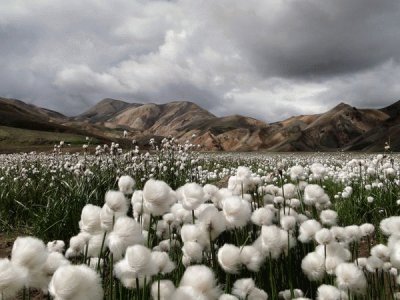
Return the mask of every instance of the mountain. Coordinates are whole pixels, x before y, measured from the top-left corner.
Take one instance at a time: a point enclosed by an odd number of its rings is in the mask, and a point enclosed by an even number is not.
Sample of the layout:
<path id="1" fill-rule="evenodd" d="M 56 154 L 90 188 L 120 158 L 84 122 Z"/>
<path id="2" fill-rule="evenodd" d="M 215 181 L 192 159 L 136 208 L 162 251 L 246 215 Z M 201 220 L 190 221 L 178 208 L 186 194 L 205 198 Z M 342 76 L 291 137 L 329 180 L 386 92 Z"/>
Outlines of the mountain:
<path id="1" fill-rule="evenodd" d="M 375 109 L 359 109 L 343 103 L 341 103 L 332 109 L 321 115 L 313 122 L 306 127 L 303 131 L 303 137 L 311 149 L 325 150 L 334 149 L 340 149 L 347 145 L 356 138 L 367 132 L 387 119 L 387 115 L 379 110 Z"/>
<path id="2" fill-rule="evenodd" d="M 237 115 L 218 117 L 192 102 L 184 101 L 175 101 L 163 104 L 147 103 L 130 103 L 120 100 L 105 98 L 85 112 L 75 117 L 67 117 L 56 112 L 34 106 L 15 99 L 0 98 L 0 126 L 77 134 L 81 136 L 90 135 L 101 141 L 115 141 L 128 144 L 130 139 L 136 139 L 144 145 L 152 137 L 159 139 L 172 135 L 183 142 L 187 140 L 195 144 L 199 144 L 202 150 L 221 151 L 255 151 L 259 150 L 274 151 L 335 151 L 339 150 L 358 151 L 382 151 L 386 142 L 390 142 L 393 150 L 400 151 L 400 141 L 396 138 L 400 133 L 400 101 L 380 109 L 356 108 L 344 103 L 339 104 L 328 111 L 320 114 L 294 116 L 279 122 L 268 123 L 249 117 Z M 124 141 L 122 133 L 128 131 L 128 138 Z"/>
<path id="3" fill-rule="evenodd" d="M 66 119 L 65 116 L 57 112 L 43 108 L 38 107 L 34 105 L 28 104 L 20 100 L 0 97 L 0 112 L 5 118 L 1 118 L 2 122 L 7 122 L 11 123 L 14 121 L 19 121 L 25 118 L 33 118 L 39 120 L 45 120 L 49 121 Z"/>
<path id="4" fill-rule="evenodd" d="M 115 129 L 128 130 L 133 136 L 173 136 L 182 140 L 191 140 L 191 142 L 202 145 L 202 150 L 240 150 L 245 151 L 256 150 L 262 147 L 262 139 L 260 135 L 261 129 L 267 126 L 264 122 L 251 118 L 237 115 L 224 117 L 217 117 L 193 102 L 183 101 L 175 101 L 165 104 L 156 104 L 152 103 L 129 107 L 115 114 L 110 118 L 103 121 L 104 127 Z"/>
<path id="5" fill-rule="evenodd" d="M 382 113 L 387 116 L 384 121 L 378 124 L 374 127 L 360 136 L 353 140 L 351 144 L 346 147 L 346 150 L 353 151 L 380 151 L 384 147 L 386 142 L 390 143 L 392 150 L 400 151 L 400 140 L 396 137 L 400 137 L 400 100 L 393 104 L 378 110 Z"/>
<path id="6" fill-rule="evenodd" d="M 97 122 L 102 122 L 107 120 L 111 118 L 126 109 L 130 107 L 137 107 L 142 105 L 140 104 L 132 103 L 128 103 L 123 101 L 109 98 L 105 98 L 98 103 L 82 114 L 76 117 L 75 119 L 81 121 L 88 121 L 92 123 Z"/>
<path id="7" fill-rule="evenodd" d="M 115 116 L 106 121 L 105 124 L 108 127 L 125 127 L 133 130 L 144 131 L 144 130 L 151 134 L 158 135 L 175 135 L 184 127 L 193 122 L 200 120 L 204 121 L 215 118 L 215 116 L 194 103 L 185 101 L 175 101 L 165 104 L 158 105 L 152 103 L 126 109 Z"/>
<path id="8" fill-rule="evenodd" d="M 21 128 L 25 128 L 49 131 L 65 130 L 59 123 L 67 118 L 63 115 L 56 112 L 38 107 L 21 101 L 16 99 L 0 98 L 0 125 Z"/>
<path id="9" fill-rule="evenodd" d="M 29 149 L 33 146 L 43 146 L 51 147 L 55 144 L 63 140 L 67 143 L 80 145 L 85 142 L 86 136 L 88 136 L 99 142 L 110 142 L 102 135 L 96 134 L 90 131 L 86 131 L 81 128 L 67 125 L 69 118 L 57 112 L 32 105 L 16 99 L 0 98 L 0 150 L 12 148 L 17 149 Z"/>

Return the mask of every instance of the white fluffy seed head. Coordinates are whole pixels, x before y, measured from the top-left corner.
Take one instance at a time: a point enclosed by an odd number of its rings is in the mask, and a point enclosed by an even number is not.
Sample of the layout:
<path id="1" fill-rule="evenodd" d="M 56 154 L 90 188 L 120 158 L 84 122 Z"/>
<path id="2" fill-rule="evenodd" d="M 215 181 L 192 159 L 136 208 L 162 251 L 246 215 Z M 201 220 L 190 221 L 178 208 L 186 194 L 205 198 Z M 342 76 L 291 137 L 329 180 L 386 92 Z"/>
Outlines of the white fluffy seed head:
<path id="1" fill-rule="evenodd" d="M 338 289 L 337 287 L 329 285 L 324 284 L 320 286 L 319 285 L 317 292 L 317 300 L 347 300 L 348 298 L 347 293 Z"/>
<path id="2" fill-rule="evenodd" d="M 214 206 L 210 206 L 205 209 L 200 213 L 198 217 L 198 221 L 200 225 L 203 229 L 206 232 L 211 234 L 211 239 L 214 240 L 224 231 L 225 231 L 226 227 L 225 219 L 222 212 L 218 211 Z"/>
<path id="3" fill-rule="evenodd" d="M 360 224 L 360 229 L 363 237 L 364 236 L 368 236 L 372 234 L 373 232 L 374 234 L 375 229 L 374 225 L 369 223 L 365 223 L 361 225 Z"/>
<path id="4" fill-rule="evenodd" d="M 138 276 L 153 275 L 155 270 L 154 269 L 154 265 L 151 260 L 151 251 L 144 246 L 140 245 L 135 245 L 127 248 L 125 258 L 129 266 Z"/>
<path id="5" fill-rule="evenodd" d="M 151 179 L 145 183 L 143 190 L 143 197 L 145 201 L 150 203 L 156 206 L 162 206 L 167 202 L 169 201 L 171 190 L 171 188 L 163 181 Z"/>
<path id="6" fill-rule="evenodd" d="M 362 235 L 360 228 L 358 225 L 351 225 L 345 227 L 345 231 L 347 238 L 347 242 L 351 242 L 358 241 L 361 239 Z"/>
<path id="7" fill-rule="evenodd" d="M 247 299 L 250 300 L 267 300 L 268 298 L 268 294 L 263 290 L 258 288 L 254 288 L 250 293 Z M 297 300 L 300 300 L 298 297 Z"/>
<path id="8" fill-rule="evenodd" d="M 393 243 L 393 245 L 390 245 L 389 248 L 391 249 L 390 256 L 390 261 L 395 268 L 400 268 L 400 241 L 395 242 L 397 243 Z"/>
<path id="9" fill-rule="evenodd" d="M 321 228 L 321 224 L 317 221 L 313 219 L 312 219 L 304 221 L 300 226 L 299 229 L 299 234 L 298 238 L 302 243 L 306 243 L 310 241 L 314 238 L 316 232 L 318 232 Z"/>
<path id="10" fill-rule="evenodd" d="M 181 279 L 180 283 L 180 287 L 191 287 L 207 297 L 204 299 L 217 299 L 221 293 L 219 289 L 216 285 L 216 282 L 214 274 L 211 269 L 203 265 L 194 265 L 196 266 L 191 266 L 186 269 Z"/>
<path id="11" fill-rule="evenodd" d="M 103 243 L 104 235 L 104 233 L 98 233 L 100 234 L 92 235 L 91 234 L 90 238 L 87 243 L 87 253 L 88 257 L 97 257 L 100 255 L 102 243 Z M 103 247 L 105 247 L 104 244 Z"/>
<path id="12" fill-rule="evenodd" d="M 167 253 L 165 252 L 153 251 L 151 254 L 151 258 L 152 262 L 155 266 L 156 270 L 156 273 L 166 274 L 172 272 L 175 268 L 175 262 L 171 261 Z"/>
<path id="13" fill-rule="evenodd" d="M 279 298 L 281 298 L 285 300 L 291 300 L 292 298 L 291 293 L 293 292 L 290 289 L 289 289 L 279 292 Z M 304 293 L 299 289 L 293 289 L 293 291 L 294 298 L 298 298 L 303 297 Z"/>
<path id="14" fill-rule="evenodd" d="M 139 285 L 140 287 L 143 283 L 142 278 L 144 278 L 144 276 L 139 276 L 139 275 L 134 268 L 133 270 L 129 265 L 126 259 L 124 259 L 117 262 L 114 266 L 114 273 L 116 278 L 118 278 L 125 287 L 131 289 L 137 289 L 136 282 L 137 277 L 139 280 Z"/>
<path id="15" fill-rule="evenodd" d="M 269 226 L 263 226 L 261 230 L 260 240 L 261 244 L 261 250 L 262 254 L 269 257 L 269 256 L 273 259 L 277 259 L 281 255 L 282 251 L 283 242 L 282 237 L 284 235 L 287 241 L 287 232 L 286 232 L 279 228 L 275 225 L 271 225 Z M 257 244 L 257 242 L 254 243 Z"/>
<path id="16" fill-rule="evenodd" d="M 33 269 L 41 268 L 46 261 L 48 254 L 47 248 L 46 247 L 42 240 L 32 237 L 18 237 L 14 242 L 11 254 L 11 260 L 13 264 L 32 270 Z"/>
<path id="17" fill-rule="evenodd" d="M 182 204 L 185 209 L 190 210 L 194 210 L 205 201 L 205 196 L 203 188 L 198 184 L 196 183 L 187 183 L 178 190 L 178 197 L 181 201 Z"/>
<path id="18" fill-rule="evenodd" d="M 379 258 L 375 256 L 369 256 L 367 260 L 366 268 L 369 272 L 374 273 L 377 271 L 381 270 L 383 266 L 383 261 Z"/>
<path id="19" fill-rule="evenodd" d="M 285 199 L 289 199 L 295 197 L 297 192 L 296 186 L 294 184 L 290 183 L 287 183 L 283 185 L 283 186 L 279 191 L 279 195 L 283 196 Z"/>
<path id="20" fill-rule="evenodd" d="M 247 297 L 255 287 L 255 283 L 253 279 L 251 278 L 242 278 L 244 279 L 240 279 L 236 280 L 233 286 L 232 290 L 232 294 L 238 296 L 238 297 L 243 299 Z"/>
<path id="21" fill-rule="evenodd" d="M 69 265 L 70 263 L 61 253 L 57 252 L 52 252 L 49 254 L 43 269 L 47 276 L 48 275 L 49 276 L 54 274 L 55 271 L 60 267 L 65 265 Z"/>
<path id="22" fill-rule="evenodd" d="M 126 214 L 128 210 L 128 203 L 123 193 L 119 191 L 108 191 L 105 196 L 105 204 L 115 213 L 117 213 Z"/>
<path id="23" fill-rule="evenodd" d="M 81 219 L 79 222 L 79 226 L 81 230 L 90 234 L 95 234 L 101 231 L 101 223 L 100 219 L 101 207 L 90 204 L 88 204 L 83 207 L 81 214 Z"/>
<path id="24" fill-rule="evenodd" d="M 360 268 L 361 268 L 361 269 L 366 267 L 367 263 L 367 258 L 365 257 L 360 257 L 356 259 L 354 263 Z"/>
<path id="25" fill-rule="evenodd" d="M 133 207 L 136 203 L 142 204 L 143 200 L 144 202 L 143 195 L 143 191 L 141 190 L 135 190 L 132 195 L 131 198 L 131 203 Z"/>
<path id="26" fill-rule="evenodd" d="M 203 251 L 204 247 L 200 244 L 197 242 L 191 241 L 187 241 L 189 242 L 185 242 L 182 248 L 182 251 L 187 264 L 194 263 L 199 263 L 202 261 L 203 257 Z"/>
<path id="27" fill-rule="evenodd" d="M 28 273 L 26 268 L 13 265 L 9 259 L 0 259 L 0 298 L 4 297 L 4 299 L 10 299 L 15 297 L 18 291 L 22 290 L 27 283 L 28 279 Z"/>
<path id="28" fill-rule="evenodd" d="M 229 273 L 234 274 L 238 273 L 239 265 L 240 267 L 240 249 L 237 247 L 231 244 L 224 244 L 218 251 L 218 261 L 220 265 L 224 270 L 225 272 Z"/>
<path id="29" fill-rule="evenodd" d="M 339 242 L 347 242 L 348 236 L 347 238 L 347 233 L 344 227 L 336 226 L 334 226 L 330 229 L 332 233 L 335 240 Z"/>
<path id="30" fill-rule="evenodd" d="M 332 241 L 332 242 L 328 244 L 327 244 L 325 248 L 324 245 L 319 245 L 317 246 L 315 251 L 319 253 L 322 256 L 324 256 L 325 249 L 326 247 L 326 255 L 329 257 L 337 257 L 344 261 L 349 261 L 351 258 L 351 253 L 345 246 L 345 244 L 343 244 L 336 242 Z"/>
<path id="31" fill-rule="evenodd" d="M 247 269 L 254 272 L 258 272 L 262 263 L 264 259 L 261 253 L 256 247 L 252 246 L 245 246 L 240 249 L 240 260 L 242 264 L 246 266 Z"/>
<path id="32" fill-rule="evenodd" d="M 400 235 L 400 216 L 393 216 L 382 220 L 380 223 L 380 228 L 383 233 L 388 236 L 391 235 Z"/>
<path id="33" fill-rule="evenodd" d="M 55 241 L 48 242 L 47 245 L 47 250 L 50 252 L 56 252 L 63 253 L 64 251 L 65 245 L 64 241 L 60 240 L 53 240 Z"/>
<path id="34" fill-rule="evenodd" d="M 132 245 L 139 244 L 144 244 L 145 241 L 143 236 L 142 231 L 141 225 L 131 218 L 123 216 L 117 219 L 114 225 L 113 230 L 107 237 L 107 243 L 108 247 L 113 254 L 115 260 L 119 260 L 125 252 L 127 247 Z"/>
<path id="35" fill-rule="evenodd" d="M 160 284 L 158 288 L 158 283 L 157 281 L 152 284 L 151 289 L 151 294 L 153 299 L 168 300 L 172 299 L 171 297 L 175 290 L 175 287 L 172 281 L 168 280 L 160 280 Z M 158 295 L 160 296 L 158 299 Z"/>
<path id="36" fill-rule="evenodd" d="M 290 168 L 290 176 L 292 181 L 296 181 L 296 180 L 300 179 L 301 175 L 302 177 L 304 173 L 304 169 L 303 167 L 299 165 L 296 165 Z"/>
<path id="37" fill-rule="evenodd" d="M 125 194 L 125 195 L 134 193 L 133 192 L 133 190 L 135 185 L 135 181 L 131 176 L 127 175 L 124 175 L 119 178 L 118 183 L 119 191 Z"/>
<path id="38" fill-rule="evenodd" d="M 227 224 L 231 228 L 235 227 L 240 228 L 246 225 L 249 220 L 251 216 L 251 209 L 250 204 L 246 201 L 236 196 L 232 196 L 224 199 L 222 205 L 223 211 Z"/>
<path id="39" fill-rule="evenodd" d="M 333 239 L 333 236 L 330 230 L 325 228 L 321 228 L 315 235 L 315 239 L 318 243 L 322 245 L 326 245 L 330 243 Z"/>
<path id="40" fill-rule="evenodd" d="M 288 215 L 286 215 L 281 217 L 280 222 L 282 228 L 287 231 L 292 231 L 295 229 L 296 225 L 296 219 L 294 216 Z"/>
<path id="41" fill-rule="evenodd" d="M 321 210 L 320 217 L 321 223 L 327 226 L 333 226 L 337 224 L 337 219 L 338 215 L 336 211 L 332 210 L 323 210 L 322 212 Z"/>
<path id="42" fill-rule="evenodd" d="M 320 163 L 313 163 L 310 167 L 311 173 L 312 171 L 313 179 L 319 179 L 323 178 L 326 173 L 326 168 Z"/>
<path id="43" fill-rule="evenodd" d="M 172 295 L 170 299 L 179 300 L 210 300 L 207 296 L 196 289 L 190 286 L 181 286 L 176 289 Z M 211 298 L 214 299 L 216 298 Z"/>
<path id="44" fill-rule="evenodd" d="M 388 261 L 390 257 L 390 250 L 387 246 L 382 244 L 378 244 L 371 248 L 371 255 L 379 258 L 384 261 Z"/>
<path id="45" fill-rule="evenodd" d="M 360 270 L 357 266 L 352 263 L 343 263 L 338 265 L 335 272 L 336 274 L 336 282 L 339 289 L 345 290 L 349 290 L 356 294 L 362 294 L 366 291 L 367 282 L 364 274 L 362 270 Z"/>
<path id="46" fill-rule="evenodd" d="M 309 252 L 303 259 L 301 265 L 302 270 L 309 280 L 314 281 L 318 281 L 322 279 L 324 277 L 325 273 L 325 261 L 324 257 L 315 252 Z"/>
<path id="47" fill-rule="evenodd" d="M 99 277 L 97 273 L 86 265 L 68 265 L 64 266 L 60 266 L 54 274 L 50 283 L 49 288 L 50 294 L 56 299 L 68 299 L 72 300 L 87 299 L 99 300 L 103 299 L 103 291 Z"/>
<path id="48" fill-rule="evenodd" d="M 304 192 L 304 203 L 307 205 L 314 205 L 319 202 L 325 202 L 326 200 L 326 195 L 323 189 L 323 188 L 316 184 L 310 184 L 305 187 Z"/>
<path id="49" fill-rule="evenodd" d="M 296 198 L 293 198 L 288 201 L 288 205 L 292 208 L 296 209 L 301 206 L 301 204 L 300 200 Z"/>
<path id="50" fill-rule="evenodd" d="M 217 186 L 211 184 L 207 184 L 203 186 L 204 195 L 206 200 L 211 200 L 215 195 L 218 191 L 219 190 Z"/>
<path id="51" fill-rule="evenodd" d="M 198 242 L 199 243 L 203 245 L 203 246 L 208 245 L 208 235 L 203 227 L 198 224 L 185 224 L 181 229 L 181 238 L 184 243 L 190 241 Z"/>
<path id="52" fill-rule="evenodd" d="M 240 299 L 235 296 L 230 294 L 223 294 L 217 299 L 220 300 L 238 300 Z"/>
<path id="53" fill-rule="evenodd" d="M 273 221 L 275 217 L 275 213 L 270 209 L 265 207 L 262 207 L 255 210 L 254 211 L 251 216 L 251 221 L 255 224 L 259 226 L 268 225 L 272 225 Z"/>
<path id="54" fill-rule="evenodd" d="M 85 232 L 82 232 L 77 235 L 72 237 L 71 238 L 69 242 L 69 249 L 70 249 L 79 254 L 80 253 L 82 252 L 85 246 L 89 240 L 91 236 L 91 235 Z"/>

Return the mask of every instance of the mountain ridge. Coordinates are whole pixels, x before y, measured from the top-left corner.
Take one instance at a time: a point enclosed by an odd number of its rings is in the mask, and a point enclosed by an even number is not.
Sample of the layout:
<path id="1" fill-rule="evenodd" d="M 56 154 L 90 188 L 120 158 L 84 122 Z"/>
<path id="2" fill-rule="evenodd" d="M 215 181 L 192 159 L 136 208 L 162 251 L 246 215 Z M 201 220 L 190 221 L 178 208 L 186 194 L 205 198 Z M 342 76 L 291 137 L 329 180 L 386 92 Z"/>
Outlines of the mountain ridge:
<path id="1" fill-rule="evenodd" d="M 218 117 L 193 102 L 187 101 L 172 101 L 164 104 L 148 103 L 132 103 L 117 99 L 105 98 L 78 116 L 68 117 L 54 111 L 28 104 L 19 99 L 0 98 L 0 125 L 21 128 L 25 127 L 48 131 L 63 131 L 100 137 L 110 141 L 122 138 L 124 130 L 128 132 L 129 139 L 143 139 L 153 136 L 159 138 L 173 136 L 183 141 L 188 140 L 195 144 L 200 144 L 201 150 L 214 151 L 256 151 L 260 150 L 273 151 L 335 151 L 339 150 L 358 151 L 378 151 L 383 149 L 384 143 L 391 139 L 393 143 L 393 150 L 400 151 L 400 143 L 393 138 L 400 133 L 400 100 L 380 109 L 358 108 L 342 102 L 324 113 L 293 116 L 281 121 L 269 123 L 248 116 L 236 115 Z"/>

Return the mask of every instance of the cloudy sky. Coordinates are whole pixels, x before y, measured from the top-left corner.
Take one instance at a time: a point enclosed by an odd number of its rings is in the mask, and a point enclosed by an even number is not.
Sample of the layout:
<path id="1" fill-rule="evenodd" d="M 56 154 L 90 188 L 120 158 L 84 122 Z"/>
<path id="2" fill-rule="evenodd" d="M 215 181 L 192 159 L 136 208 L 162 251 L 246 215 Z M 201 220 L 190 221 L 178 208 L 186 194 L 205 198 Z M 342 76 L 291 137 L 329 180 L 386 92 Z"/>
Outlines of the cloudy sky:
<path id="1" fill-rule="evenodd" d="M 342 101 L 360 107 L 381 107 L 400 100 L 400 0 L 394 0 L 209 0 L 189 0 L 167 1 L 132 0 L 0 0 L 0 96 L 17 98 L 38 105 L 57 110 L 68 115 L 78 114 L 102 99 L 108 97 L 134 102 L 164 103 L 173 100 L 187 100 L 195 102 L 217 115 L 240 114 L 252 116 L 268 122 L 279 120 L 292 115 L 322 112 Z"/>

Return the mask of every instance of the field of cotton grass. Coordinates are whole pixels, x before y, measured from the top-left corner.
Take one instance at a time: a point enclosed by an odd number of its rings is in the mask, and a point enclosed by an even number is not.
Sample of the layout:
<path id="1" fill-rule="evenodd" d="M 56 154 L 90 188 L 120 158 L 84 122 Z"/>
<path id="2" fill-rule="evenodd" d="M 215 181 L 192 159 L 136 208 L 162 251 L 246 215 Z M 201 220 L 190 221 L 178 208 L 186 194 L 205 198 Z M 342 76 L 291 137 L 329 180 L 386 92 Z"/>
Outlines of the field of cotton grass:
<path id="1" fill-rule="evenodd" d="M 59 144 L 53 154 L 26 154 L 0 155 L 0 224 L 2 233 L 15 238 L 9 258 L 0 258 L 0 299 L 86 299 L 155 299 L 159 300 L 224 299 L 308 299 L 331 300 L 360 299 L 400 299 L 400 199 L 400 169 L 398 156 L 392 153 L 368 154 L 333 153 L 329 154 L 197 153 L 189 141 L 181 146 L 173 139 L 165 139 L 150 152 L 134 148 L 128 151 L 120 149 L 117 144 L 97 148 L 94 154 L 85 149 L 82 153 L 70 154 Z"/>

